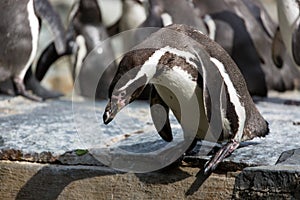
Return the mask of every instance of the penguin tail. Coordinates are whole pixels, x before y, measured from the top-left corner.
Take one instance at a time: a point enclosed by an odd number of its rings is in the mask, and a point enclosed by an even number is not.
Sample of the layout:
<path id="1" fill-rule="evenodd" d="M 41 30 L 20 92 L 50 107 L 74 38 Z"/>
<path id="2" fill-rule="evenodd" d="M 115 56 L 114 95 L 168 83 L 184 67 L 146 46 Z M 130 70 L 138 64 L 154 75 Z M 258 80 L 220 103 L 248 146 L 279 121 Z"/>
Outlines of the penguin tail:
<path id="1" fill-rule="evenodd" d="M 231 140 L 218 151 L 205 165 L 204 168 L 204 174 L 208 174 L 215 170 L 219 163 L 223 161 L 224 159 L 225 158 L 229 156 L 234 150 L 238 148 L 239 144 L 240 143 L 235 140 Z"/>

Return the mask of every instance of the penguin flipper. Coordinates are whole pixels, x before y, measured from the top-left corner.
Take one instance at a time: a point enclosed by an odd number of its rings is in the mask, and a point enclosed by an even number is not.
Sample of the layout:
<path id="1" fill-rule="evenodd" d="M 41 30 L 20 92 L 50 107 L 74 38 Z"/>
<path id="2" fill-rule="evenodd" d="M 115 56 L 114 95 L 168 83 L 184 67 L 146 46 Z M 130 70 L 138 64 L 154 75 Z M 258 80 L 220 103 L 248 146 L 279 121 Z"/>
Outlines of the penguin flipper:
<path id="1" fill-rule="evenodd" d="M 46 73 L 52 64 L 60 57 L 57 52 L 55 48 L 55 47 L 54 43 L 52 43 L 48 45 L 49 46 L 44 50 L 39 58 L 37 63 L 35 75 L 38 81 L 41 81 L 44 77 Z"/>
<path id="2" fill-rule="evenodd" d="M 292 38 L 292 51 L 293 57 L 297 65 L 300 65 L 300 23 L 298 27 L 293 33 Z"/>
<path id="3" fill-rule="evenodd" d="M 44 77 L 46 73 L 52 64 L 61 57 L 67 55 L 71 55 L 76 47 L 74 47 L 75 42 L 69 41 L 67 45 L 67 50 L 60 54 L 56 50 L 54 42 L 50 43 L 42 53 L 39 58 L 37 63 L 35 75 L 38 81 L 41 81 Z"/>
<path id="4" fill-rule="evenodd" d="M 204 168 L 204 174 L 208 174 L 215 170 L 219 163 L 223 161 L 223 159 L 229 156 L 234 150 L 238 148 L 239 144 L 240 143 L 234 140 L 231 140 L 220 149 L 217 152 L 205 165 Z"/>
<path id="5" fill-rule="evenodd" d="M 66 35 L 64 27 L 60 17 L 57 12 L 53 9 L 52 5 L 47 1 L 49 0 L 35 0 L 34 3 L 35 11 L 38 16 L 43 19 L 47 21 L 47 22 L 50 27 L 50 29 L 54 36 L 54 40 L 56 51 L 57 49 L 58 54 L 60 54 L 66 51 Z"/>
<path id="6" fill-rule="evenodd" d="M 159 134 L 165 141 L 170 142 L 173 140 L 172 132 L 169 119 L 169 108 L 165 102 L 162 99 L 158 93 L 154 86 L 153 85 L 151 92 L 150 102 L 151 112 L 151 116 L 155 127 Z M 156 107 L 153 105 L 160 105 L 160 107 Z M 161 108 L 162 107 L 164 108 L 163 112 Z"/>
<path id="7" fill-rule="evenodd" d="M 272 59 L 276 66 L 280 68 L 282 67 L 283 63 L 283 59 L 282 57 L 284 52 L 282 52 L 286 49 L 284 44 L 283 41 L 282 36 L 280 32 L 279 28 L 278 28 L 275 33 L 272 43 Z"/>

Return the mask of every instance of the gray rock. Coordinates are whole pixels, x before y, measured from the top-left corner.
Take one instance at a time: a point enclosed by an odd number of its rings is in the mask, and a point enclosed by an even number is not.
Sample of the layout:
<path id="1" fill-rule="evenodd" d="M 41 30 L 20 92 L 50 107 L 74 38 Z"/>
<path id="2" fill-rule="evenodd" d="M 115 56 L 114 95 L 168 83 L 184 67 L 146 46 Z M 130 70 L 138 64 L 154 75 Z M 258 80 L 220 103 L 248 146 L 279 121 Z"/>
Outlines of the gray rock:
<path id="1" fill-rule="evenodd" d="M 4 146 L 4 138 L 3 140 L 2 136 L 0 136 L 0 147 L 3 146 Z"/>
<path id="2" fill-rule="evenodd" d="M 300 166 L 300 148 L 298 149 L 294 149 L 287 151 L 283 152 L 280 156 L 276 163 L 276 165 L 296 165 Z"/>
<path id="3" fill-rule="evenodd" d="M 0 150 L 11 149 L 16 151 L 6 151 L 0 159 L 19 158 L 23 160 L 44 162 L 48 160 L 66 164 L 91 164 L 108 163 L 122 155 L 130 159 L 129 163 L 135 163 L 135 160 L 147 155 L 151 161 L 152 157 L 163 160 L 171 159 L 175 161 L 185 149 L 183 148 L 175 150 L 182 137 L 181 129 L 174 117 L 170 117 L 175 140 L 172 144 L 164 142 L 157 133 L 154 127 L 150 116 L 148 103 L 140 101 L 134 102 L 127 108 L 121 111 L 114 121 L 107 125 L 102 124 L 102 116 L 106 101 L 93 102 L 86 100 L 73 100 L 65 99 L 48 101 L 40 103 L 29 101 L 21 97 L 10 97 L 0 96 L 0 136 L 5 143 L 0 146 Z M 270 125 L 270 134 L 264 138 L 256 138 L 250 141 L 246 142 L 220 165 L 221 170 L 240 170 L 248 166 L 274 165 L 282 152 L 300 147 L 300 140 L 295 139 L 300 133 L 299 127 L 292 124 L 300 120 L 299 105 L 285 105 L 286 100 L 300 100 L 300 92 L 291 92 L 289 93 L 271 93 L 269 98 L 264 98 L 257 102 L 257 107 Z M 81 157 L 77 159 L 75 154 L 67 153 L 77 149 L 102 150 L 107 153 L 97 157 L 99 163 L 94 161 L 92 157 Z M 208 155 L 201 153 L 187 156 L 188 163 L 204 163 L 209 159 Z M 202 147 L 207 153 L 213 148 L 214 144 L 204 142 Z M 51 156 L 41 156 L 41 152 L 49 152 Z M 176 155 L 171 155 L 173 147 Z M 9 157 L 9 152 L 14 155 Z M 203 143 L 199 142 L 198 147 Z"/>
<path id="4" fill-rule="evenodd" d="M 237 177 L 235 182 L 235 186 L 233 194 L 233 199 L 300 199 L 300 166 L 287 166 L 279 165 L 277 166 L 269 166 L 253 167 L 244 169 Z"/>

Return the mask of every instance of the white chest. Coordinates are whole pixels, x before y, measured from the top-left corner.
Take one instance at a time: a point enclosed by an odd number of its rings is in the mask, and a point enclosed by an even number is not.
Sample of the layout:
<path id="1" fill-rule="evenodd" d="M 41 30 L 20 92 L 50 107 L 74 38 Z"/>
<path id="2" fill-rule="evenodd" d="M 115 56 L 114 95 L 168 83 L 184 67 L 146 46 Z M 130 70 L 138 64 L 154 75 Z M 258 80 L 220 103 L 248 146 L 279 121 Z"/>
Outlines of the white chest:
<path id="1" fill-rule="evenodd" d="M 32 48 L 29 59 L 28 60 L 23 69 L 17 76 L 21 79 L 23 79 L 28 69 L 34 60 L 37 51 L 39 34 L 39 22 L 37 17 L 35 14 L 34 5 L 33 0 L 30 0 L 27 5 L 28 19 L 32 38 Z"/>
<path id="2" fill-rule="evenodd" d="M 153 83 L 159 94 L 165 102 L 170 108 L 173 112 L 175 116 L 180 123 L 184 132 L 185 137 L 195 137 L 196 133 L 199 137 L 204 138 L 206 131 L 208 127 L 208 123 L 206 118 L 204 106 L 203 101 L 202 89 L 198 87 L 196 82 L 192 80 L 192 76 L 188 72 L 183 70 L 179 67 L 176 66 L 169 70 L 166 70 L 160 75 L 158 77 L 151 80 L 151 83 Z"/>

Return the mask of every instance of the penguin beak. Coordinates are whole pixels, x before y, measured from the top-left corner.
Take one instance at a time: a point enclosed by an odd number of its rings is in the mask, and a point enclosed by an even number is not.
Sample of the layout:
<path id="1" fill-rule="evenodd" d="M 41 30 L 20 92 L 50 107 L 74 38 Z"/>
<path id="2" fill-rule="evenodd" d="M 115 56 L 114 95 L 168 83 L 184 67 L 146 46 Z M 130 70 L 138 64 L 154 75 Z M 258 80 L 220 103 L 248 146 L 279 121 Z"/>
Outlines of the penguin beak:
<path id="1" fill-rule="evenodd" d="M 109 102 L 105 109 L 105 111 L 103 115 L 103 121 L 105 125 L 106 123 L 106 125 L 110 123 L 121 109 L 126 105 L 122 103 L 124 102 L 119 102 L 115 103 Z"/>
<path id="2" fill-rule="evenodd" d="M 106 124 L 108 124 L 113 120 L 117 113 L 117 109 L 116 109 L 117 107 L 115 106 L 111 106 L 111 102 L 106 106 L 105 111 L 103 115 L 103 120 L 104 124 L 108 125 Z M 113 109 L 111 108 L 113 107 Z"/>
<path id="3" fill-rule="evenodd" d="M 105 113 L 103 115 L 103 121 L 105 125 L 106 123 L 106 125 L 110 123 L 114 118 L 114 116 L 113 116 L 111 111 L 109 110 L 110 111 L 105 111 Z"/>

